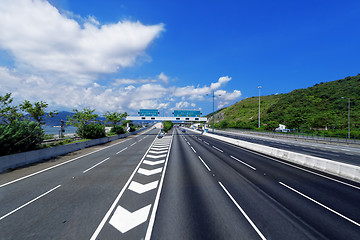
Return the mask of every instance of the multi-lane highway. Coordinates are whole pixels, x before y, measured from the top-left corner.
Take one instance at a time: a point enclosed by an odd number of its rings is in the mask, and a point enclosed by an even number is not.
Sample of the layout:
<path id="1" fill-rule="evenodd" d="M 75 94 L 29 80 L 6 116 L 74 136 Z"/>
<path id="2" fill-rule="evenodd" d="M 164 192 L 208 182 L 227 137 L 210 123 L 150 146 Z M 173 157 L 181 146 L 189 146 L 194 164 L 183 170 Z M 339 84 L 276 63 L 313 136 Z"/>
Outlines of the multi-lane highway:
<path id="1" fill-rule="evenodd" d="M 274 159 L 190 131 L 182 132 L 180 128 L 175 128 L 162 138 L 157 138 L 158 129 L 153 129 L 145 133 L 105 146 L 98 147 L 75 156 L 41 165 L 34 166 L 0 175 L 0 239 L 360 239 L 360 184 L 299 167 Z"/>
<path id="2" fill-rule="evenodd" d="M 337 161 L 354 165 L 360 166 L 360 147 L 355 147 L 340 145 L 336 145 L 336 142 L 324 144 L 320 143 L 302 141 L 301 139 L 283 138 L 275 138 L 278 136 L 274 135 L 273 137 L 256 135 L 254 134 L 249 134 L 238 132 L 216 130 L 215 133 L 219 135 L 225 136 L 254 143 L 291 151 L 305 154 L 318 157 Z"/>

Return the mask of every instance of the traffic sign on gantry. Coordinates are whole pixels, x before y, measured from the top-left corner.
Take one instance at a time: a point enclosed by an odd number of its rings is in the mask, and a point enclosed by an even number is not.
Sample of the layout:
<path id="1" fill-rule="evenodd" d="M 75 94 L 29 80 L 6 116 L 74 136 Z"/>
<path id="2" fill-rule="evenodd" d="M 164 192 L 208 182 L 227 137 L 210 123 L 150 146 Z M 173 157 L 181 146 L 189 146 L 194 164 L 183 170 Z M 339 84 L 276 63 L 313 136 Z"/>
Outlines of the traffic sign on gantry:
<path id="1" fill-rule="evenodd" d="M 158 109 L 140 109 L 139 114 L 141 116 L 158 116 L 159 112 Z"/>
<path id="2" fill-rule="evenodd" d="M 201 115 L 201 114 L 200 110 L 174 110 L 174 117 L 200 117 Z"/>

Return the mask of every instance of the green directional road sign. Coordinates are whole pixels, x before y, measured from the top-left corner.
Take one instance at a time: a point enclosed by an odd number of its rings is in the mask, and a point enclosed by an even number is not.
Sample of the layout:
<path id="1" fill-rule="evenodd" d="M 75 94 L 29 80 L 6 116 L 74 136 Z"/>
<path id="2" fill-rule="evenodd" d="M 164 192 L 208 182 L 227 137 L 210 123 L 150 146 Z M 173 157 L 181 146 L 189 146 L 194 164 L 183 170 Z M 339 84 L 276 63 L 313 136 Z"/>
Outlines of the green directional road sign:
<path id="1" fill-rule="evenodd" d="M 174 110 L 174 117 L 200 117 L 201 115 L 201 114 L 200 110 Z"/>
<path id="2" fill-rule="evenodd" d="M 140 109 L 139 115 L 142 116 L 158 116 L 159 112 L 158 113 L 158 109 Z"/>

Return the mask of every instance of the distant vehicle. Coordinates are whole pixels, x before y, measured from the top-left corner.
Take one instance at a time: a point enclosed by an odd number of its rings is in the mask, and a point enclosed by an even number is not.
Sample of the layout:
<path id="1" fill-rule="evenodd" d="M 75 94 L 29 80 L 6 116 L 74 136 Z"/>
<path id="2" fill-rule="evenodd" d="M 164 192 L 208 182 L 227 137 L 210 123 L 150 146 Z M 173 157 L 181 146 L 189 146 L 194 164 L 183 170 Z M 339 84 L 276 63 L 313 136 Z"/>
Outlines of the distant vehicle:
<path id="1" fill-rule="evenodd" d="M 186 130 L 184 129 L 182 129 L 182 132 L 186 132 Z"/>
<path id="2" fill-rule="evenodd" d="M 158 138 L 162 138 L 164 134 L 165 133 L 159 133 L 158 136 Z"/>

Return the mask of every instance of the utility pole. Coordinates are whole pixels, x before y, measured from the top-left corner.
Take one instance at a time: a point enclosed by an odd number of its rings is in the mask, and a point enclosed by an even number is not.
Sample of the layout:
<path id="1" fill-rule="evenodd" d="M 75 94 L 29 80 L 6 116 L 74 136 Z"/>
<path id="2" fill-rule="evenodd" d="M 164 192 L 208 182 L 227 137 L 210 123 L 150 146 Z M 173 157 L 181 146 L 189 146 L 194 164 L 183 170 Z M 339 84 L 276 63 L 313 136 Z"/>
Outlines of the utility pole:
<path id="1" fill-rule="evenodd" d="M 259 108 L 258 121 L 258 128 L 260 128 L 260 89 L 263 87 L 259 86 L 258 85 L 259 93 Z"/>

